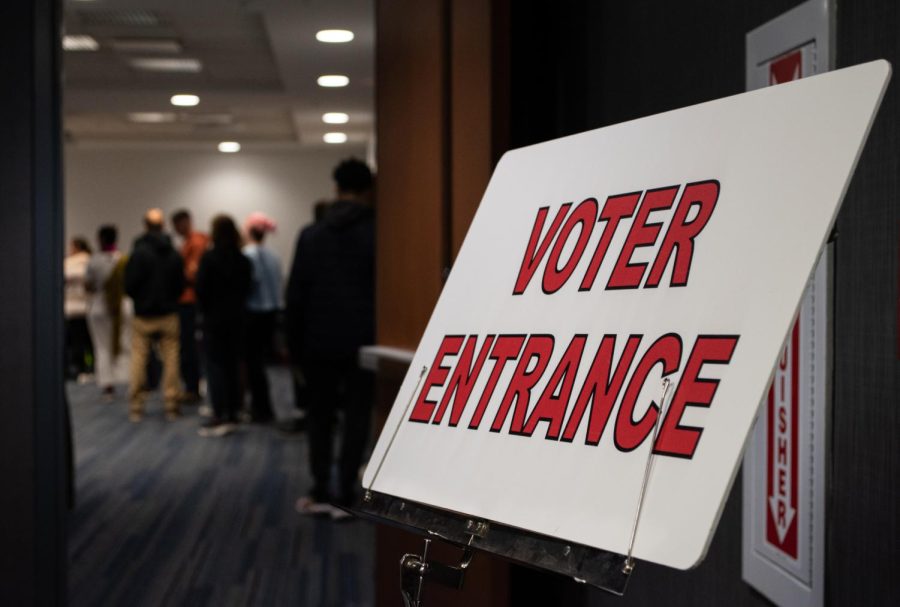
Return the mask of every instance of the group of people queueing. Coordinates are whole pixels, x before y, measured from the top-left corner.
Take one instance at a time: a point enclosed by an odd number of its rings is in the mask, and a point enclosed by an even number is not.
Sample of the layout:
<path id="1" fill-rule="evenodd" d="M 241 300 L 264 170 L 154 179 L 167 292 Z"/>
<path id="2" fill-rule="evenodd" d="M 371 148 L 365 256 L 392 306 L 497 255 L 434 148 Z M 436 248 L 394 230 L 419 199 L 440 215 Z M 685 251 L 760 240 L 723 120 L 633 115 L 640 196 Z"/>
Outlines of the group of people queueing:
<path id="1" fill-rule="evenodd" d="M 201 437 L 223 436 L 233 431 L 243 408 L 244 383 L 250 394 L 249 416 L 259 423 L 273 420 L 273 410 L 265 366 L 285 296 L 285 331 L 294 377 L 304 384 L 311 471 L 315 486 L 295 505 L 302 514 L 328 514 L 337 519 L 345 515 L 330 503 L 350 504 L 369 436 L 372 392 L 372 375 L 358 367 L 358 348 L 374 342 L 374 213 L 370 198 L 373 176 L 364 162 L 349 158 L 334 170 L 337 198 L 299 234 L 286 290 L 282 288 L 281 262 L 264 241 L 276 229 L 273 220 L 258 212 L 247 217 L 242 235 L 231 216 L 220 214 L 213 218 L 209 236 L 193 229 L 190 212 L 179 211 L 172 215 L 172 226 L 181 243 L 177 251 L 165 229 L 164 211 L 151 208 L 143 217 L 144 230 L 127 256 L 117 248 L 117 228 L 107 224 L 98 230 L 99 252 L 92 254 L 86 240 L 75 239 L 72 254 L 65 261 L 68 364 L 73 374 L 83 376 L 93 367 L 103 394 L 111 399 L 118 383 L 128 382 L 129 419 L 136 423 L 144 419 L 146 395 L 161 362 L 161 383 L 166 420 L 179 419 L 184 403 L 199 402 L 202 369 L 213 414 L 198 428 Z M 344 409 L 343 433 L 336 494 L 331 489 L 335 411 Z M 91 354 L 84 344 L 94 341 Z M 202 348 L 198 348 L 198 334 L 202 333 Z"/>
<path id="2" fill-rule="evenodd" d="M 116 384 L 128 383 L 129 420 L 141 422 L 148 388 L 158 380 L 162 388 L 165 416 L 169 421 L 180 417 L 183 404 L 200 402 L 201 356 L 198 347 L 198 318 L 204 318 L 202 360 L 214 413 L 201 429 L 201 435 L 220 435 L 231 430 L 243 403 L 241 360 L 246 360 L 252 420 L 264 422 L 274 419 L 264 363 L 273 338 L 277 313 L 281 306 L 282 273 L 280 260 L 264 243 L 267 234 L 275 230 L 275 223 L 262 213 L 252 213 L 245 223 L 246 245 L 233 220 L 224 214 L 214 217 L 210 236 L 194 229 L 189 211 L 177 211 L 172 218 L 173 229 L 183 243 L 178 251 L 164 230 L 165 218 L 161 209 L 150 209 L 143 217 L 145 232 L 136 239 L 129 255 L 118 250 L 116 226 L 104 225 L 98 231 L 99 250 L 94 254 L 84 239 L 74 238 L 72 254 L 65 260 L 67 364 L 72 379 L 93 373 L 104 397 L 113 398 Z"/>

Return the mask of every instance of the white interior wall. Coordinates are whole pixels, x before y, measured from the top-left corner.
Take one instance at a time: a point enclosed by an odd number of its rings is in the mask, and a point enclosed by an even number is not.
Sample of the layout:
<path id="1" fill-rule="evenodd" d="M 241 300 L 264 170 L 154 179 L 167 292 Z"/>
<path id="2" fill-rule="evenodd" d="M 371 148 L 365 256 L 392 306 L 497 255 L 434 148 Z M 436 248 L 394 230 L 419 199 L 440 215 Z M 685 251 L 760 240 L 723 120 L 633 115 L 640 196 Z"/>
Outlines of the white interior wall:
<path id="1" fill-rule="evenodd" d="M 196 228 L 208 232 L 210 219 L 219 212 L 229 213 L 241 226 L 248 213 L 260 210 L 275 219 L 279 230 L 267 242 L 281 257 L 286 271 L 290 263 L 298 230 L 312 221 L 314 202 L 333 198 L 334 192 L 331 171 L 339 161 L 350 156 L 365 157 L 365 149 L 345 146 L 304 151 L 243 151 L 237 154 L 224 154 L 206 150 L 114 147 L 85 147 L 70 143 L 65 152 L 66 222 L 67 241 L 75 235 L 85 236 L 95 247 L 97 227 L 107 222 L 118 226 L 120 249 L 129 250 L 133 240 L 142 230 L 142 216 L 146 209 L 157 206 L 169 213 L 180 208 L 191 210 Z"/>

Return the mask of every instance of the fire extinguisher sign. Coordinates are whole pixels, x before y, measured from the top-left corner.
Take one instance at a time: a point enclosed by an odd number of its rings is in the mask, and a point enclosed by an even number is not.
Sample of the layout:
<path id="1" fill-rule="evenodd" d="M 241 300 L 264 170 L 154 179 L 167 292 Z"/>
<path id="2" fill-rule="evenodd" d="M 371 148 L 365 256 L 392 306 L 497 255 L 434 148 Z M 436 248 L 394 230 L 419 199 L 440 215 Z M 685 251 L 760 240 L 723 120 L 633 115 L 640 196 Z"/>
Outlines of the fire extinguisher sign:
<path id="1" fill-rule="evenodd" d="M 797 560 L 798 552 L 797 525 L 798 473 L 799 379 L 799 323 L 795 323 L 791 336 L 776 367 L 773 381 L 768 394 L 766 413 L 767 438 L 766 461 L 767 508 L 766 513 L 766 540 L 789 557 Z"/>
<path id="2" fill-rule="evenodd" d="M 823 606 L 824 588 L 825 488 L 826 438 L 829 386 L 830 246 L 825 246 L 810 280 L 797 316 L 772 374 L 771 383 L 749 442 L 743 469 L 743 578 L 777 605 Z M 830 39 L 832 0 L 810 0 L 747 34 L 747 90 L 779 85 L 828 71 L 831 59 Z"/>

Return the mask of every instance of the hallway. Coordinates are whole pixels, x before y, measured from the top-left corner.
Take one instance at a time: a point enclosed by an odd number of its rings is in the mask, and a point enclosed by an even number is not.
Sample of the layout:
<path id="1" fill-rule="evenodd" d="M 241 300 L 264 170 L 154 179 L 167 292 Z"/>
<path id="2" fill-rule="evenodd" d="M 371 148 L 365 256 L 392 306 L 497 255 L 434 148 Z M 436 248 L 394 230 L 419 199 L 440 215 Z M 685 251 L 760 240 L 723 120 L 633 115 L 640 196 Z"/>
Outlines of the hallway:
<path id="1" fill-rule="evenodd" d="M 127 422 L 125 399 L 101 403 L 95 385 L 68 385 L 76 452 L 76 506 L 69 523 L 69 599 L 72 606 L 119 605 L 371 605 L 373 593 L 373 530 L 368 524 L 353 520 L 335 525 L 328 519 L 307 519 L 294 514 L 293 503 L 309 486 L 305 435 L 286 437 L 270 427 L 243 425 L 237 433 L 220 439 L 198 438 L 196 407 L 188 407 L 185 418 L 174 423 L 164 423 L 159 397 L 149 399 L 146 420 L 136 425 Z M 290 403 L 286 371 L 272 374 L 275 403 Z"/>

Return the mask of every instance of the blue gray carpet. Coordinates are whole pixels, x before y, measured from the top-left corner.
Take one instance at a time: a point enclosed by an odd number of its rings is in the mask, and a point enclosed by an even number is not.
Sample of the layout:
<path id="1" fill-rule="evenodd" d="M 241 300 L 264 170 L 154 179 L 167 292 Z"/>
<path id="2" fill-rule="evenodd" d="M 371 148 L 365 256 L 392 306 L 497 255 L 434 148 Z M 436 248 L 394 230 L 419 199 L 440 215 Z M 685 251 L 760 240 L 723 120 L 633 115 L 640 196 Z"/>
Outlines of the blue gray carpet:
<path id="1" fill-rule="evenodd" d="M 101 402 L 96 385 L 68 385 L 75 439 L 77 502 L 69 524 L 69 594 L 71 606 L 267 606 L 371 605 L 373 601 L 373 528 L 362 522 L 333 523 L 329 520 L 304 518 L 294 513 L 293 504 L 309 487 L 305 437 L 285 437 L 270 427 L 243 425 L 238 433 L 222 438 L 201 438 L 195 433 L 200 422 L 196 406 L 186 408 L 185 419 L 165 423 L 159 398 L 148 400 L 148 413 L 139 425 L 127 421 L 127 408 L 121 395 L 112 403 Z M 273 392 L 281 417 L 290 411 L 288 373 L 272 370 Z"/>

